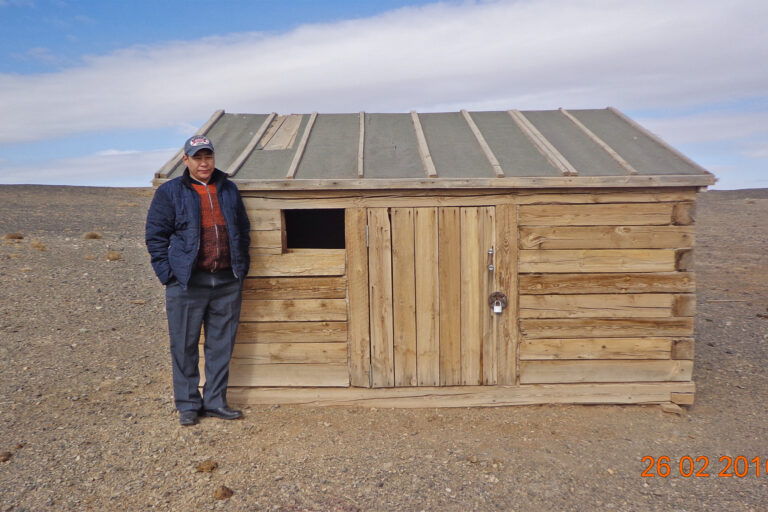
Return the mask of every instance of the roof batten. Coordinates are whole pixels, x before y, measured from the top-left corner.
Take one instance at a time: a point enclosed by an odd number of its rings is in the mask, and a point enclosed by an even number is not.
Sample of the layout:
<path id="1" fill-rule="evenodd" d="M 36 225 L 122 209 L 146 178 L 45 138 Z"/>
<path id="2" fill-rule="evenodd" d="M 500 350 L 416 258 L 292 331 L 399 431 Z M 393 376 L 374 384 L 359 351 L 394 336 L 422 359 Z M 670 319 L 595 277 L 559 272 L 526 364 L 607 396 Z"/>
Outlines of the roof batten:
<path id="1" fill-rule="evenodd" d="M 365 112 L 362 110 L 359 114 L 360 120 L 359 134 L 358 155 L 358 163 L 357 174 L 358 178 L 363 178 L 364 174 L 364 146 L 365 124 Z"/>
<path id="2" fill-rule="evenodd" d="M 539 131 L 519 110 L 508 110 L 509 114 L 518 126 L 537 148 L 541 152 L 543 156 L 565 176 L 577 176 L 578 172 L 573 166 Z"/>
<path id="3" fill-rule="evenodd" d="M 183 146 L 161 169 L 156 175 L 156 177 L 168 177 L 169 174 L 182 159 L 183 153 Z M 200 129 L 196 134 L 202 135 L 206 135 L 211 128 L 225 113 L 223 109 L 215 111 L 205 124 Z"/>
<path id="4" fill-rule="evenodd" d="M 654 134 L 625 115 L 620 111 L 613 107 L 610 106 L 606 108 L 608 110 L 648 137 L 663 148 L 669 151 L 682 160 L 700 170 L 708 174 L 709 172 L 673 147 L 668 144 Z"/>
<path id="5" fill-rule="evenodd" d="M 433 178 L 437 177 L 437 172 L 429 150 L 425 136 L 419 118 L 417 111 L 411 111 L 411 115 L 417 140 L 419 153 L 426 173 L 428 177 Z"/>
<path id="6" fill-rule="evenodd" d="M 254 136 L 248 144 L 226 171 L 231 176 L 235 175 L 256 147 L 274 119 L 277 114 L 272 112 L 262 124 Z"/>
<path id="7" fill-rule="evenodd" d="M 638 171 L 617 152 L 588 128 L 569 112 L 563 108 L 559 108 L 559 111 L 571 121 L 594 142 L 618 163 L 623 168 L 631 175 L 637 175 Z"/>
<path id="8" fill-rule="evenodd" d="M 286 176 L 287 179 L 294 179 L 297 169 L 303 155 L 309 138 L 310 132 L 317 116 L 317 110 L 311 114 L 311 115 L 303 134 Z"/>
<path id="9" fill-rule="evenodd" d="M 475 137 L 497 176 L 501 178 L 504 177 L 504 173 L 499 162 L 477 126 L 468 111 L 462 108 L 461 113 L 466 121 Z"/>

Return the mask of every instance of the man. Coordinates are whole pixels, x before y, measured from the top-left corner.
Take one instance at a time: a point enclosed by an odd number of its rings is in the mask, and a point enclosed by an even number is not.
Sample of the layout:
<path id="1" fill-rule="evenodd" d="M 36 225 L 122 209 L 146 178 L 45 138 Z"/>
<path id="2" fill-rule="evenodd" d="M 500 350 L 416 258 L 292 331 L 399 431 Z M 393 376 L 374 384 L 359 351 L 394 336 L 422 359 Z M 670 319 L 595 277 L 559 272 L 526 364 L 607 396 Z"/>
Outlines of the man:
<path id="1" fill-rule="evenodd" d="M 226 400 L 229 366 L 240 315 L 242 285 L 249 268 L 250 223 L 238 190 L 225 173 L 216 169 L 213 144 L 206 136 L 196 135 L 186 141 L 182 158 L 186 168 L 182 175 L 163 184 L 157 189 L 148 212 L 146 226 L 146 243 L 156 275 L 166 287 L 166 309 L 169 329 L 175 405 L 179 412 L 180 424 L 186 426 L 197 424 L 199 415 L 231 420 L 242 417 L 242 412 L 229 408 Z M 205 328 L 205 381 L 202 396 L 199 391 L 199 357 L 198 342 L 203 324 Z"/>

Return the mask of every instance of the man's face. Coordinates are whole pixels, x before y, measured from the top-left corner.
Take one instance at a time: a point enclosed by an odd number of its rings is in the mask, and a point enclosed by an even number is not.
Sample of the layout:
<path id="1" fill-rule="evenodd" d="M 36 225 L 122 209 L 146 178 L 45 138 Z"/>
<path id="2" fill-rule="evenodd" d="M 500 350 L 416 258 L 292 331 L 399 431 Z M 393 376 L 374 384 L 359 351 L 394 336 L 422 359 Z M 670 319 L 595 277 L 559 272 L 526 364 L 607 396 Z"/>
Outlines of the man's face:
<path id="1" fill-rule="evenodd" d="M 186 166 L 189 168 L 190 174 L 194 179 L 207 184 L 215 168 L 215 161 L 213 152 L 208 149 L 201 149 L 192 156 L 183 155 L 183 160 Z"/>

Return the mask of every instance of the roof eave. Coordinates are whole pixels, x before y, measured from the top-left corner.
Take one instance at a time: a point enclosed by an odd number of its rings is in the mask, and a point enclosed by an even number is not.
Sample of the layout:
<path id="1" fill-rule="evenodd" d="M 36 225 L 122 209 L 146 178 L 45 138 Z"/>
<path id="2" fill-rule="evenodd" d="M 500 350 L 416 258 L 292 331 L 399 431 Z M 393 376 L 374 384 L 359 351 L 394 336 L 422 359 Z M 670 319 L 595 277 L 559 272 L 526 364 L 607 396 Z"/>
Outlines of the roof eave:
<path id="1" fill-rule="evenodd" d="M 240 190 L 247 191 L 272 190 L 340 190 L 413 189 L 476 189 L 501 188 L 508 189 L 519 188 L 523 189 L 540 188 L 637 188 L 660 187 L 705 187 L 713 185 L 716 181 L 714 175 L 707 173 L 698 175 L 656 175 L 530 177 L 478 178 L 465 179 L 459 178 L 351 179 L 233 179 Z M 157 186 L 168 180 L 158 177 L 152 182 Z"/>

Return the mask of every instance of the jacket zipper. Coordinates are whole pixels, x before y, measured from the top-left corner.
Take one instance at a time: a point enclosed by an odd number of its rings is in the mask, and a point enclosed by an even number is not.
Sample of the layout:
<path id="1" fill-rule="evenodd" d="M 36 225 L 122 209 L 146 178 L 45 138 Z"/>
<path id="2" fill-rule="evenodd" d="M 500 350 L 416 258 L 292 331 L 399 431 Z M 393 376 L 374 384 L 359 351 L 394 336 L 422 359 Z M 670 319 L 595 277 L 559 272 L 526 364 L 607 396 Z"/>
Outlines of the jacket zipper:
<path id="1" fill-rule="evenodd" d="M 215 220 L 215 213 L 209 188 L 207 183 L 205 186 L 209 201 L 210 208 L 213 221 L 216 239 L 216 258 L 213 264 L 212 272 L 216 272 L 216 267 L 220 256 L 219 239 L 218 227 Z"/>

